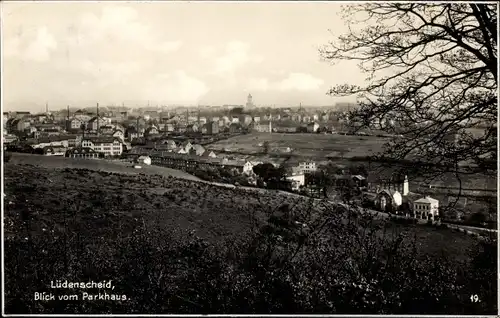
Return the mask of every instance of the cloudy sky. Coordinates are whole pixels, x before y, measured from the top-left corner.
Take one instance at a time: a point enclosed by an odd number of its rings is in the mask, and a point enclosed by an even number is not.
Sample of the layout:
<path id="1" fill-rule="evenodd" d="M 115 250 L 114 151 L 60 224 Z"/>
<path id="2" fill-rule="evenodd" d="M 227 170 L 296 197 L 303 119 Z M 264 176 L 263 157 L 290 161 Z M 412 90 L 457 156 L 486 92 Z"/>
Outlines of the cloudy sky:
<path id="1" fill-rule="evenodd" d="M 246 94 L 251 93 L 257 105 L 313 104 L 318 105 L 330 105 L 340 100 L 325 95 L 330 85 L 346 83 L 361 83 L 363 78 L 354 64 L 344 63 L 333 66 L 321 59 L 316 48 L 327 43 L 333 36 L 345 32 L 345 26 L 339 16 L 340 3 L 262 3 L 258 2 L 244 3 L 159 2 L 153 3 L 72 3 L 64 2 L 40 3 L 2 2 L 2 17 L 3 101 L 5 110 L 14 110 L 22 107 L 28 110 L 43 110 L 46 100 L 50 107 L 61 108 L 68 104 L 74 106 L 94 105 L 95 103 L 136 105 L 141 104 L 161 105 L 176 104 L 204 105 L 245 104 Z"/>

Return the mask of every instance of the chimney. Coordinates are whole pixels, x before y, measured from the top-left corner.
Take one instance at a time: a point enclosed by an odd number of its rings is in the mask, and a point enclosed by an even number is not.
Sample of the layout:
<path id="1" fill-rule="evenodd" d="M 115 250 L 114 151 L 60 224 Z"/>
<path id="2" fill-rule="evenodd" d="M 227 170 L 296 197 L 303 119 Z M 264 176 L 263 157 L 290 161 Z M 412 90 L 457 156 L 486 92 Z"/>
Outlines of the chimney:
<path id="1" fill-rule="evenodd" d="M 97 103 L 97 119 L 96 117 L 97 125 L 97 135 L 99 138 L 99 118 L 100 120 L 99 115 L 99 103 Z"/>
<path id="2" fill-rule="evenodd" d="M 48 113 L 48 102 L 46 102 L 46 113 Z"/>

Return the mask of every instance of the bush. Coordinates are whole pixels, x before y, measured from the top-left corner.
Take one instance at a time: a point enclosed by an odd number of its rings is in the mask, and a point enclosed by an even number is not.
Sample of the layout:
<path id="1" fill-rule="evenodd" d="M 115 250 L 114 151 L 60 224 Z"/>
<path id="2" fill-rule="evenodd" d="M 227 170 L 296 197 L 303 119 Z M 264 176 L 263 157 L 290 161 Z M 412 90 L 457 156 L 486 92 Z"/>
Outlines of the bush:
<path id="1" fill-rule="evenodd" d="M 249 214 L 261 208 L 264 212 L 261 221 L 247 234 L 239 233 L 216 241 L 204 239 L 189 231 L 176 229 L 178 225 L 167 231 L 162 227 L 148 227 L 144 221 L 126 213 L 113 217 L 118 202 L 125 200 L 130 211 L 145 208 L 147 202 L 159 199 L 145 191 L 113 193 L 104 192 L 102 185 L 77 202 L 67 203 L 64 209 L 50 209 L 50 215 L 49 230 L 33 233 L 32 228 L 41 224 L 36 218 L 40 209 L 27 200 L 41 189 L 19 182 L 11 185 L 9 190 L 15 204 L 7 206 L 5 213 L 8 235 L 5 240 L 5 309 L 7 313 L 81 314 L 98 313 L 128 314 L 141 313 L 157 314 L 162 313 L 202 314 L 209 313 L 259 314 L 322 313 L 351 314 L 491 314 L 496 312 L 496 241 L 481 242 L 468 261 L 451 260 L 444 256 L 423 254 L 417 248 L 416 238 L 397 231 L 399 227 L 388 228 L 384 220 L 378 220 L 368 213 L 351 214 L 346 210 L 327 204 L 319 212 L 311 206 L 297 206 L 295 202 L 272 199 L 280 203 L 263 205 L 238 205 Z M 59 302 L 35 302 L 33 292 L 50 291 L 47 285 L 54 279 L 86 281 L 112 279 L 116 285 L 114 293 L 127 295 L 130 300 L 123 302 Z M 224 193 L 232 197 L 220 197 L 224 204 L 248 194 L 239 190 L 212 189 L 208 185 L 171 179 L 169 192 L 161 197 L 187 206 L 199 198 L 193 189 L 197 187 L 207 196 Z M 120 175 L 120 184 L 135 182 L 145 186 L 154 176 L 133 177 Z M 82 169 L 65 171 L 88 179 L 90 171 Z M 471 291 L 481 296 L 482 303 L 468 303 Z M 410 222 L 417 221 L 397 218 L 394 222 Z M 140 200 L 145 206 L 135 206 Z M 28 180 L 37 180 L 31 174 Z"/>

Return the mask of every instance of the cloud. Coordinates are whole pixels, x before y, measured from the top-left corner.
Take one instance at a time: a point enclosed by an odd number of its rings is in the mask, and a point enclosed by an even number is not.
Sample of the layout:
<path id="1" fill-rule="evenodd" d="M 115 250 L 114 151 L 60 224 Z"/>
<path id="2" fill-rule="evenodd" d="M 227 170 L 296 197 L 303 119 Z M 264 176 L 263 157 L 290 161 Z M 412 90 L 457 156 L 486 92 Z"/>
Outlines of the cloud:
<path id="1" fill-rule="evenodd" d="M 202 81 L 194 77 L 189 76 L 184 70 L 179 70 L 172 73 L 166 73 L 157 75 L 153 80 L 149 81 L 147 88 L 144 91 L 143 98 L 149 100 L 153 100 L 161 102 L 178 103 L 197 103 L 203 95 L 209 92 L 209 87 Z"/>
<path id="2" fill-rule="evenodd" d="M 289 90 L 306 91 L 311 91 L 319 89 L 324 83 L 324 81 L 309 74 L 303 73 L 290 73 L 287 77 L 279 81 L 272 82 L 265 78 L 254 78 L 249 80 L 247 85 L 248 89 L 253 90 L 258 90 L 263 91 L 272 90 L 285 91 Z"/>
<path id="3" fill-rule="evenodd" d="M 266 78 L 261 78 L 257 79 L 250 79 L 248 85 L 248 89 L 252 90 L 256 90 L 265 91 L 269 89 L 270 89 L 271 85 L 268 79 Z"/>
<path id="4" fill-rule="evenodd" d="M 324 81 L 309 74 L 303 73 L 291 73 L 287 78 L 282 81 L 278 85 L 280 90 L 293 90 L 306 91 L 319 89 L 322 84 L 323 86 Z"/>
<path id="5" fill-rule="evenodd" d="M 21 51 L 21 40 L 18 38 L 9 38 L 5 35 L 2 48 L 3 50 L 3 56 L 7 58 L 14 57 L 18 57 Z"/>
<path id="6" fill-rule="evenodd" d="M 36 33 L 26 32 L 21 36 L 20 34 L 5 36 L 4 39 L 3 53 L 6 58 L 17 58 L 23 60 L 30 60 L 40 62 L 49 61 L 52 53 L 58 48 L 58 44 L 54 36 L 48 31 L 47 27 L 41 27 L 36 29 Z"/>
<path id="7" fill-rule="evenodd" d="M 165 41 L 160 38 L 160 33 L 149 25 L 141 22 L 138 14 L 136 10 L 132 8 L 113 5 L 113 6 L 104 7 L 99 15 L 88 13 L 82 15 L 77 32 L 79 33 L 75 41 L 80 45 L 91 45 L 96 43 L 115 45 L 120 42 L 130 47 L 137 46 L 154 51 L 169 52 L 178 50 L 183 43 L 177 40 L 169 41 Z"/>
<path id="8" fill-rule="evenodd" d="M 94 79 L 94 82 L 101 86 L 110 85 L 116 83 L 123 83 L 127 81 L 142 69 L 140 63 L 131 61 L 129 62 L 110 62 L 102 61 L 94 62 L 87 60 L 78 65 L 78 71 L 82 72 L 90 76 Z"/>
<path id="9" fill-rule="evenodd" d="M 232 41 L 227 44 L 223 55 L 219 57 L 215 60 L 215 73 L 220 75 L 224 75 L 231 74 L 237 69 L 244 66 L 249 63 L 259 63 L 263 61 L 263 57 L 252 55 L 250 53 L 250 45 L 247 43 L 239 41 Z"/>
<path id="10" fill-rule="evenodd" d="M 166 53 L 176 51 L 180 49 L 182 45 L 182 42 L 180 41 L 173 41 L 171 42 L 164 42 L 157 46 L 150 47 L 150 49 Z"/>
<path id="11" fill-rule="evenodd" d="M 215 47 L 211 46 L 205 46 L 200 49 L 199 54 L 203 59 L 207 59 L 213 57 L 216 52 L 216 51 Z"/>
<path id="12" fill-rule="evenodd" d="M 46 61 L 50 59 L 51 50 L 52 51 L 56 50 L 58 46 L 56 40 L 52 34 L 48 32 L 47 27 L 43 27 L 38 29 L 37 36 L 33 42 L 29 44 L 24 54 L 25 58 L 30 59 L 37 61 Z"/>

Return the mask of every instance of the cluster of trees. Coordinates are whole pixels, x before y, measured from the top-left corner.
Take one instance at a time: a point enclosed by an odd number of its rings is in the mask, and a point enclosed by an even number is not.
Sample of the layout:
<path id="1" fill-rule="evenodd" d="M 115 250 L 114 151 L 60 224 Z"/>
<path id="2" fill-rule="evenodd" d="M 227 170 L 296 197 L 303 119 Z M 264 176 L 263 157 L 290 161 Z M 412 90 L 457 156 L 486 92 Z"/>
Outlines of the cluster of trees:
<path id="1" fill-rule="evenodd" d="M 318 193 L 321 193 L 324 198 L 328 198 L 329 189 L 333 189 L 340 194 L 340 198 L 344 201 L 349 201 L 355 197 L 359 197 L 361 193 L 359 188 L 363 186 L 362 184 L 356 184 L 351 176 L 360 175 L 366 178 L 368 174 L 367 168 L 363 164 L 351 165 L 345 168 L 329 162 L 327 165 L 320 166 L 317 171 L 306 175 L 306 183 L 311 188 L 316 189 Z"/>
<path id="2" fill-rule="evenodd" d="M 6 150 L 11 152 L 30 153 L 34 153 L 34 149 L 32 146 L 22 143 L 11 143 L 6 146 Z"/>
<path id="3" fill-rule="evenodd" d="M 209 167 L 205 168 L 198 168 L 190 170 L 188 169 L 186 172 L 190 173 L 203 180 L 207 181 L 223 183 L 233 184 L 245 186 L 251 186 L 248 177 L 244 176 L 237 172 L 220 167 Z"/>
<path id="4" fill-rule="evenodd" d="M 359 123 L 357 129 L 369 128 L 374 121 L 393 120 L 398 124 L 397 133 L 393 126 L 381 127 L 384 132 L 402 134 L 405 138 L 396 138 L 389 141 L 384 152 L 375 156 L 401 160 L 408 160 L 440 164 L 423 169 L 419 167 L 414 173 L 435 176 L 449 172 L 456 173 L 458 179 L 461 173 L 480 173 L 487 176 L 496 175 L 497 167 L 497 30 L 497 6 L 493 4 L 461 3 L 436 4 L 426 3 L 372 3 L 344 6 L 344 20 L 350 31 L 339 36 L 321 50 L 321 56 L 329 62 L 348 61 L 357 61 L 361 71 L 367 75 L 367 85 L 362 86 L 346 84 L 334 86 L 329 92 L 332 96 L 357 96 L 359 105 L 358 109 L 352 110 L 348 117 Z M 467 129 L 481 129 L 483 133 L 477 135 L 470 133 Z"/>
<path id="5" fill-rule="evenodd" d="M 290 204 L 284 203 L 269 211 L 265 222 L 257 226 L 251 235 L 234 237 L 220 242 L 210 242 L 192 233 L 175 233 L 147 227 L 140 220 L 130 225 L 132 230 L 131 234 L 95 242 L 95 238 L 79 232 L 72 233 L 56 228 L 54 233 L 45 232 L 24 241 L 24 233 L 6 241 L 6 313 L 187 313 L 191 314 L 224 313 L 282 314 L 290 313 L 385 314 L 496 314 L 496 247 L 494 239 L 480 242 L 469 260 L 461 262 L 444 256 L 426 256 L 418 252 L 416 239 L 403 232 L 393 232 L 388 221 L 377 222 L 372 216 L 325 205 L 321 215 L 315 214 L 313 209 L 297 209 Z M 127 295 L 128 301 L 95 302 L 69 301 L 36 302 L 31 291 L 48 291 L 47 282 L 53 280 L 55 274 L 59 279 L 99 281 L 112 278 L 116 288 L 113 293 Z M 471 289 L 480 296 L 481 302 L 470 302 Z M 30 218 L 28 210 L 22 217 Z"/>
<path id="6" fill-rule="evenodd" d="M 291 190 L 291 184 L 286 178 L 287 174 L 287 170 L 282 166 L 276 167 L 270 163 L 262 163 L 264 164 L 259 164 L 253 167 L 253 171 L 259 178 L 257 181 L 257 185 L 260 187 L 265 187 L 271 189 Z"/>

